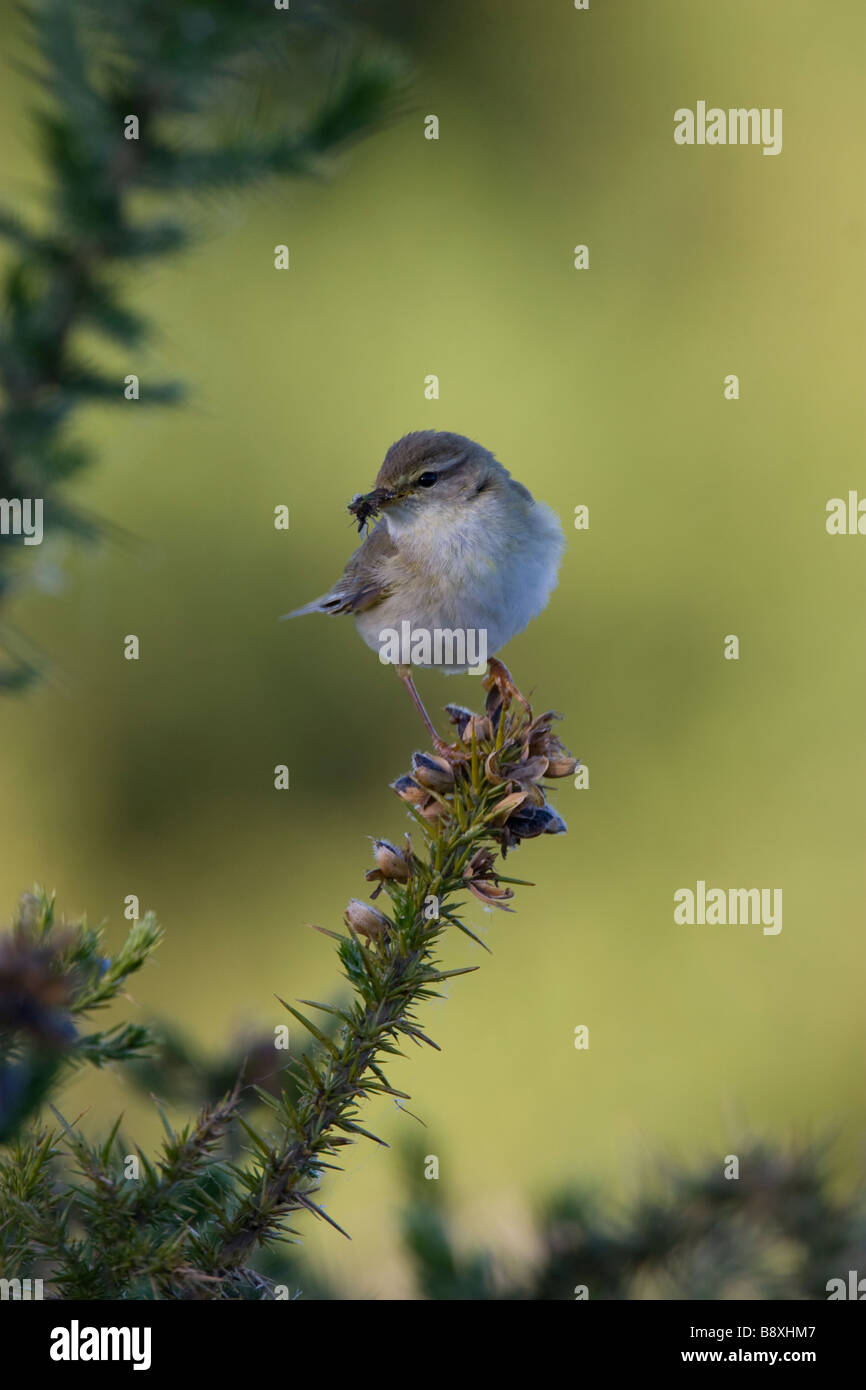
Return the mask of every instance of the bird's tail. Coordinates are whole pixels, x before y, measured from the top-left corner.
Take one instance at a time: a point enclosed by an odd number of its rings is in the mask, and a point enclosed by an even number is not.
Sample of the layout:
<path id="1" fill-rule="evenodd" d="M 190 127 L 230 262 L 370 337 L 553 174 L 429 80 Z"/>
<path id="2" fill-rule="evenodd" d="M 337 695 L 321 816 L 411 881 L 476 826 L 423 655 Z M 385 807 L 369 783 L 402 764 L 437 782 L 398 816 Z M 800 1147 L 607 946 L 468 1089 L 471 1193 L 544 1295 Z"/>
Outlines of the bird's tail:
<path id="1" fill-rule="evenodd" d="M 322 602 L 321 597 L 297 609 L 280 616 L 279 621 L 284 621 L 319 611 L 319 606 Z"/>
<path id="2" fill-rule="evenodd" d="M 280 616 L 279 622 L 314 613 L 330 613 L 334 611 L 334 604 L 340 600 L 332 593 L 326 593 L 297 609 Z"/>

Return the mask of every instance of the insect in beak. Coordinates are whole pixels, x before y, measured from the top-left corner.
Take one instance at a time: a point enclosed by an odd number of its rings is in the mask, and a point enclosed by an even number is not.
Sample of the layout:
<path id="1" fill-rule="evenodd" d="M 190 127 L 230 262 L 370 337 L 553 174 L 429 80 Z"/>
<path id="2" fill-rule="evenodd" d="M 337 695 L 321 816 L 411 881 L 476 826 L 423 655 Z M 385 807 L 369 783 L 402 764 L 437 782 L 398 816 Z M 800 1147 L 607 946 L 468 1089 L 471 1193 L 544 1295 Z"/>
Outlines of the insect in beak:
<path id="1" fill-rule="evenodd" d="M 364 526 L 370 518 L 378 513 L 383 505 L 394 499 L 395 494 L 390 489 L 378 488 L 365 495 L 357 495 L 346 509 L 357 519 L 359 532 L 363 530 Z"/>

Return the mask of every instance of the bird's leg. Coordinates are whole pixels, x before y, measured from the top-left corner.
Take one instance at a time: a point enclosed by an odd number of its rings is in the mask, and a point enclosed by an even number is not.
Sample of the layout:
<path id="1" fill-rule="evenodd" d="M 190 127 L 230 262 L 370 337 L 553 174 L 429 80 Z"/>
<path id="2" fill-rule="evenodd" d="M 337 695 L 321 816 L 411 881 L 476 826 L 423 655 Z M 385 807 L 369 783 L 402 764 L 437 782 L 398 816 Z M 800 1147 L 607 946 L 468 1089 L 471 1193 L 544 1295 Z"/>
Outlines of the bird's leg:
<path id="1" fill-rule="evenodd" d="M 397 670 L 398 675 L 408 692 L 431 738 L 435 742 L 439 737 L 422 701 L 413 680 L 410 667 L 398 665 Z"/>
<path id="2" fill-rule="evenodd" d="M 427 730 L 436 753 L 452 763 L 466 760 L 466 755 L 464 751 L 442 739 L 436 730 L 428 714 L 415 685 L 410 667 L 397 664 L 396 669 L 401 681 L 407 690 Z"/>
<path id="3" fill-rule="evenodd" d="M 532 713 L 529 702 L 517 687 L 505 665 L 495 657 L 490 657 L 488 661 L 488 673 L 483 682 L 484 688 L 489 692 L 496 688 L 502 704 L 515 699 L 523 708 L 531 719 Z"/>

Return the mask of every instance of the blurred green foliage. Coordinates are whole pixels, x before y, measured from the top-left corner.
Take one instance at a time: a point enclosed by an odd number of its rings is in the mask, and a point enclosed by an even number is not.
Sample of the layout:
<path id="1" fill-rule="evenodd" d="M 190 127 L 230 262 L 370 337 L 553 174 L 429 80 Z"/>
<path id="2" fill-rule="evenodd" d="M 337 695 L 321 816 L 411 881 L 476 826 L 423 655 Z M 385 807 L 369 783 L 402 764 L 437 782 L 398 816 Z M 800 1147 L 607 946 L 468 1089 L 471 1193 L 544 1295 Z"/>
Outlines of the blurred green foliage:
<path id="1" fill-rule="evenodd" d="M 266 178 L 311 175 L 321 169 L 323 159 L 380 126 L 394 109 L 399 82 L 393 60 L 362 50 L 360 36 L 335 3 L 280 10 L 267 0 L 132 0 L 121 9 L 106 0 L 82 0 L 73 7 L 58 0 L 33 0 L 22 8 L 28 27 L 28 64 L 42 97 L 32 116 L 49 186 L 42 218 L 0 210 L 0 235 L 16 249 L 3 281 L 0 338 L 0 496 L 42 498 L 48 527 L 93 537 L 99 524 L 75 505 L 62 485 L 90 461 L 91 448 L 69 437 L 70 418 L 80 406 L 125 402 L 124 377 L 100 371 L 81 351 L 83 329 L 127 352 L 140 349 L 153 330 L 147 318 L 127 306 L 123 282 L 143 264 L 186 248 L 190 234 L 178 199 L 260 185 Z M 171 404 L 181 397 L 180 383 L 146 380 L 134 398 L 140 405 Z M 0 671 L 0 690 L 18 691 L 36 670 L 21 657 Z M 143 214 L 134 199 L 145 193 L 158 200 L 160 212 Z M 14 536 L 0 535 L 0 563 L 10 560 Z M 11 581 L 6 564 L 0 571 L 0 596 Z"/>
<path id="2" fill-rule="evenodd" d="M 787 1300 L 826 1299 L 828 1280 L 846 1276 L 849 1268 L 862 1269 L 866 1252 L 866 1211 L 861 1197 L 840 1199 L 832 1193 L 833 1165 L 822 1147 L 785 1150 L 752 1142 L 740 1156 L 737 1176 L 726 1176 L 718 1160 L 697 1168 L 669 1165 L 661 1178 L 614 1216 L 609 1195 L 576 1187 L 561 1190 L 544 1201 L 534 1220 L 531 1253 L 517 1269 L 505 1267 L 489 1251 L 464 1249 L 457 1221 L 436 1181 L 425 1181 L 421 1149 L 406 1154 L 410 1200 L 402 1218 L 404 1237 L 418 1293 L 430 1299 L 612 1300 L 649 1299 L 722 1300 L 729 1298 Z"/>

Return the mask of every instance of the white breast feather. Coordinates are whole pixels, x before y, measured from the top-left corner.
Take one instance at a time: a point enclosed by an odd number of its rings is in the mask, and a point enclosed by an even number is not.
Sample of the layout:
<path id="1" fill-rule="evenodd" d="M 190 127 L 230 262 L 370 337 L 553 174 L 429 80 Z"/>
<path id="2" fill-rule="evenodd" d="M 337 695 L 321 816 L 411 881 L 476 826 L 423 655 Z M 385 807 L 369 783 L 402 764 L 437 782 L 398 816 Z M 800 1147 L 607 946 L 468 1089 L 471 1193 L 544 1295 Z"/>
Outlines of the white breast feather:
<path id="1" fill-rule="evenodd" d="M 374 608 L 356 617 L 357 629 L 367 645 L 379 652 L 384 628 L 400 631 L 402 621 L 409 620 L 412 629 L 486 629 L 488 655 L 493 655 L 544 609 L 556 580 L 564 543 L 561 525 L 552 510 L 543 503 L 527 501 L 513 520 L 495 495 L 483 509 L 479 501 L 467 507 L 459 525 L 450 520 L 443 526 L 438 508 L 429 508 L 406 523 L 395 507 L 386 516 L 388 528 L 398 546 L 395 592 Z"/>

